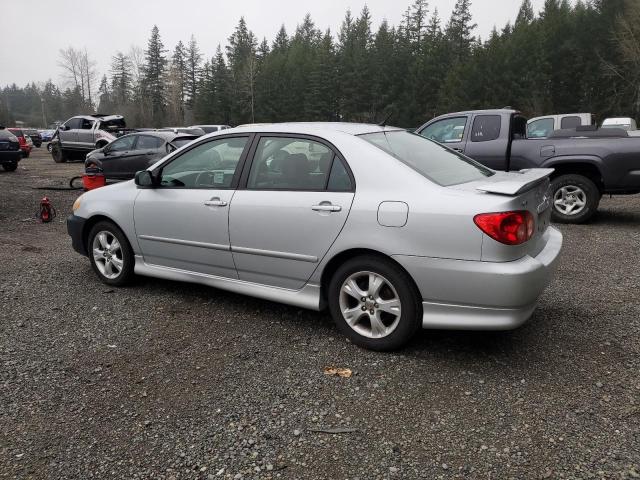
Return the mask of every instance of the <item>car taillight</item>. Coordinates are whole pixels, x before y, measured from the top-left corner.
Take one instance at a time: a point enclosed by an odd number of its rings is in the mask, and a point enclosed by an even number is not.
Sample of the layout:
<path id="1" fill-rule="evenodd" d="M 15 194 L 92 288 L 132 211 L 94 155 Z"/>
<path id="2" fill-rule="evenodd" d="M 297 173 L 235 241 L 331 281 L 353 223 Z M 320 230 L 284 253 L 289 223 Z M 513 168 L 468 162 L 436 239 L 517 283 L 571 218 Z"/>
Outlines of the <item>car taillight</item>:
<path id="1" fill-rule="evenodd" d="M 474 218 L 475 224 L 486 234 L 497 241 L 509 245 L 518 245 L 526 242 L 533 236 L 535 225 L 533 216 L 529 211 L 524 210 L 517 211 L 477 214 Z"/>

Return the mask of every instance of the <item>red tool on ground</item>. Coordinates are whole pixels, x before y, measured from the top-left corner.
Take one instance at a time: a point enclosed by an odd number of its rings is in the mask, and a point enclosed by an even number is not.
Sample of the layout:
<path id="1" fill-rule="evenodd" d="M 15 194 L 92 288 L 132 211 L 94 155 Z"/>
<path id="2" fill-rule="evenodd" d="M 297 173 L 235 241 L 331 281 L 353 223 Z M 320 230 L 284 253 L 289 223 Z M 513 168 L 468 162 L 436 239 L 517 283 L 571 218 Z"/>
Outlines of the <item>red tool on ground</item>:
<path id="1" fill-rule="evenodd" d="M 40 203 L 40 208 L 37 216 L 42 223 L 49 223 L 55 218 L 57 213 L 55 209 L 49 199 L 45 195 L 42 199 Z"/>
<path id="2" fill-rule="evenodd" d="M 106 179 L 101 169 L 97 168 L 87 168 L 85 172 L 82 176 L 83 187 L 85 191 L 88 191 L 97 188 L 102 187 L 106 185 Z"/>

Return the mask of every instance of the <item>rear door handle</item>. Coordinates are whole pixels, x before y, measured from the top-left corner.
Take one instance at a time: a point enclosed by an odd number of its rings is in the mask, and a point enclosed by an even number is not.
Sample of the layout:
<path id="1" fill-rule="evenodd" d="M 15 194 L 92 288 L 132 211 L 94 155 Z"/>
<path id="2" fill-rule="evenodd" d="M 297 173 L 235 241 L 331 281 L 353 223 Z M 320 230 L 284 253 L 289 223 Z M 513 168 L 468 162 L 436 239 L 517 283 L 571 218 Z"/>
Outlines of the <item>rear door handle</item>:
<path id="1" fill-rule="evenodd" d="M 227 202 L 223 200 L 222 201 L 219 197 L 216 197 L 204 202 L 205 207 L 206 206 L 226 206 Z"/>
<path id="2" fill-rule="evenodd" d="M 337 212 L 341 211 L 342 207 L 338 205 L 333 205 L 329 203 L 322 203 L 320 204 L 311 206 L 312 210 L 316 211 Z"/>

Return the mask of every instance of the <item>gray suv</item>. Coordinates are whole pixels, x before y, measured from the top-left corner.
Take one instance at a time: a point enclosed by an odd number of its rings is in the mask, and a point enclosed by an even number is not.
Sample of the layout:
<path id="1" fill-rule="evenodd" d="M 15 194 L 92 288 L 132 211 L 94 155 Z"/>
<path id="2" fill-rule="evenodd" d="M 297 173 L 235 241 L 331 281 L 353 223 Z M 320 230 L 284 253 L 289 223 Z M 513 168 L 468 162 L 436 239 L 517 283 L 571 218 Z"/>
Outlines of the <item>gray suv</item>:
<path id="1" fill-rule="evenodd" d="M 122 115 L 103 115 L 97 114 L 92 116 L 76 116 L 71 118 L 59 127 L 52 141 L 51 153 L 54 161 L 58 163 L 65 162 L 69 159 L 78 158 L 84 159 L 87 153 L 105 146 L 112 141 L 130 131 L 126 127 L 126 123 Z"/>

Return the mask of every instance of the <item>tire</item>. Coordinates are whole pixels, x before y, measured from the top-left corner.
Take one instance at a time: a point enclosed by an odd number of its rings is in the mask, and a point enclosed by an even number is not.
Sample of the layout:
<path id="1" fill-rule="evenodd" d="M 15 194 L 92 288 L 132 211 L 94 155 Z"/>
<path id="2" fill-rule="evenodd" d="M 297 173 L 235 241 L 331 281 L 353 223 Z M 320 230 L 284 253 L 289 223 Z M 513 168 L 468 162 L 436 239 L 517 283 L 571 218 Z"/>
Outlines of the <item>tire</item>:
<path id="1" fill-rule="evenodd" d="M 108 221 L 102 221 L 94 225 L 89 234 L 87 240 L 87 250 L 89 254 L 90 262 L 93 269 L 103 283 L 113 286 L 123 286 L 131 282 L 134 276 L 134 258 L 131 246 L 123 232 L 114 224 Z M 105 252 L 103 256 L 98 255 L 101 252 Z M 117 259 L 119 262 L 112 260 Z"/>
<path id="2" fill-rule="evenodd" d="M 552 193 L 552 220 L 559 223 L 579 224 L 584 223 L 591 219 L 597 211 L 601 196 L 599 189 L 592 180 L 582 175 L 576 174 L 566 174 L 554 178 L 551 183 Z"/>
<path id="3" fill-rule="evenodd" d="M 8 172 L 12 172 L 16 170 L 18 165 L 17 162 L 13 162 L 11 163 L 7 163 L 3 164 L 3 169 Z"/>
<path id="4" fill-rule="evenodd" d="M 51 147 L 51 154 L 53 159 L 55 163 L 63 163 L 67 162 L 68 159 L 66 154 L 59 144 L 56 144 Z"/>
<path id="5" fill-rule="evenodd" d="M 51 153 L 52 149 L 52 145 L 53 146 L 51 142 L 47 143 L 47 151 Z"/>
<path id="6" fill-rule="evenodd" d="M 341 265 L 334 274 L 329 284 L 327 294 L 330 311 L 338 329 L 355 344 L 368 349 L 379 351 L 389 351 L 396 350 L 407 344 L 421 324 L 422 318 L 422 307 L 418 290 L 412 280 L 397 264 L 383 257 L 368 255 L 353 258 Z M 399 312 L 388 312 L 382 306 L 385 301 L 387 308 L 391 310 L 392 302 L 399 303 Z M 379 286 L 371 291 L 371 281 Z M 350 315 L 342 314 L 348 310 Z M 346 321 L 350 316 L 352 321 Z"/>

